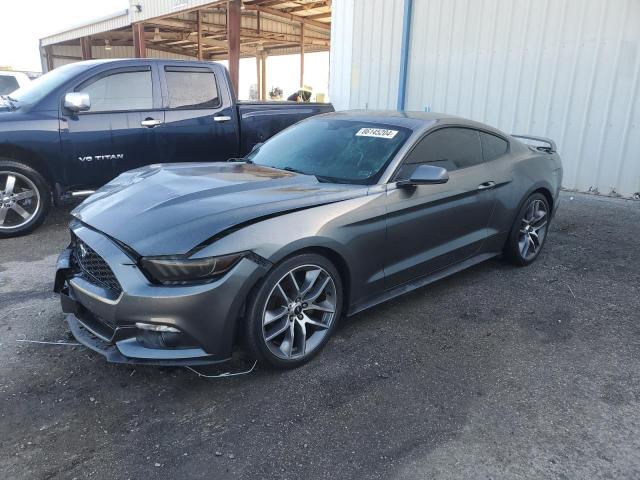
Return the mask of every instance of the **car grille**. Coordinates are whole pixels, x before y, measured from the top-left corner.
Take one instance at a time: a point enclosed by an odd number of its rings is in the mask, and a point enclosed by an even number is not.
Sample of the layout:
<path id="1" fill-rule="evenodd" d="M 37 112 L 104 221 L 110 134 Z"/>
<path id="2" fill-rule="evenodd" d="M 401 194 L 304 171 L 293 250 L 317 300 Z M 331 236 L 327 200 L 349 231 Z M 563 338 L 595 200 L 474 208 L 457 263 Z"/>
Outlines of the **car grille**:
<path id="1" fill-rule="evenodd" d="M 103 258 L 84 242 L 77 237 L 75 243 L 73 250 L 73 258 L 86 280 L 99 286 L 107 290 L 117 297 L 122 293 L 122 288 L 108 264 L 104 260 Z"/>

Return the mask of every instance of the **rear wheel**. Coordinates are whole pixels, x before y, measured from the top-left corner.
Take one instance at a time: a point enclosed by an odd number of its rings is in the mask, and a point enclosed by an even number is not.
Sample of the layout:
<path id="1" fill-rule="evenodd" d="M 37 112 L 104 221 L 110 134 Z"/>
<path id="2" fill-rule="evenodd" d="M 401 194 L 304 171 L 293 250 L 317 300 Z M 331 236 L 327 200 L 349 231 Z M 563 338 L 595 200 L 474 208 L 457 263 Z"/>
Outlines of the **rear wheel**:
<path id="1" fill-rule="evenodd" d="M 324 257 L 316 254 L 302 254 L 287 259 L 271 271 L 264 280 L 251 300 L 247 310 L 246 341 L 250 354 L 262 362 L 276 368 L 295 368 L 307 362 L 316 355 L 327 342 L 333 332 L 340 317 L 343 298 L 341 279 L 334 265 Z"/>
<path id="2" fill-rule="evenodd" d="M 505 246 L 505 255 L 513 264 L 524 266 L 531 264 L 538 256 L 543 246 L 546 239 L 550 217 L 550 210 L 547 198 L 543 194 L 535 193 L 527 198 L 517 216 Z"/>
<path id="3" fill-rule="evenodd" d="M 51 205 L 51 190 L 45 179 L 36 171 L 25 164 L 8 159 L 0 158 L 0 238 L 4 238 L 26 234 L 34 230 L 44 221 Z"/>

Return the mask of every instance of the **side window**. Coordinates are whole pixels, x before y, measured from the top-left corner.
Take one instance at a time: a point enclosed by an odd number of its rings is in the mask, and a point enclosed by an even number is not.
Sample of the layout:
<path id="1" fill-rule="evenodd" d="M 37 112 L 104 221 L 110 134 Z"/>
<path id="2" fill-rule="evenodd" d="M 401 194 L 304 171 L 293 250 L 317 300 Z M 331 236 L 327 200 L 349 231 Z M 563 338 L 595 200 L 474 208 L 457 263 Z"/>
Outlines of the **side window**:
<path id="1" fill-rule="evenodd" d="M 19 85 L 15 77 L 7 75 L 0 75 L 0 95 L 9 94 L 19 88 Z"/>
<path id="2" fill-rule="evenodd" d="M 89 94 L 91 103 L 90 112 L 126 111 L 152 109 L 153 107 L 152 85 L 151 70 L 146 71 L 124 72 L 115 73 L 98 79 L 82 87 L 78 91 Z"/>
<path id="3" fill-rule="evenodd" d="M 482 153 L 479 136 L 476 130 L 465 128 L 447 127 L 436 131 L 428 135 L 420 141 L 405 160 L 404 164 L 399 174 L 399 178 L 404 178 L 414 170 L 416 165 L 427 163 L 443 167 L 450 171 L 466 168 L 482 163 Z"/>
<path id="4" fill-rule="evenodd" d="M 165 67 L 165 74 L 168 92 L 169 109 L 215 108 L 220 105 L 220 102 L 214 73 L 208 69 L 181 68 L 179 67 Z"/>
<path id="5" fill-rule="evenodd" d="M 508 142 L 494 135 L 482 132 L 480 132 L 480 137 L 482 146 L 483 156 L 484 161 L 487 162 L 507 153 L 508 147 Z"/>

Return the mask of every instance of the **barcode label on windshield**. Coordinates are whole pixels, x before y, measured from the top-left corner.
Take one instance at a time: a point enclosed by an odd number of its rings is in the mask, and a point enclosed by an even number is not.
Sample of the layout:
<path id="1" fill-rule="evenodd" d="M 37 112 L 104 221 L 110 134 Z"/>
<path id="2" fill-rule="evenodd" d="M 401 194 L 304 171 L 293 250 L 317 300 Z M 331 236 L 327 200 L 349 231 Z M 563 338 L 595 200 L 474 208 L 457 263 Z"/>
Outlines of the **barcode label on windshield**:
<path id="1" fill-rule="evenodd" d="M 392 139 L 399 132 L 395 130 L 376 128 L 361 128 L 356 134 L 356 136 L 361 136 L 381 138 Z"/>

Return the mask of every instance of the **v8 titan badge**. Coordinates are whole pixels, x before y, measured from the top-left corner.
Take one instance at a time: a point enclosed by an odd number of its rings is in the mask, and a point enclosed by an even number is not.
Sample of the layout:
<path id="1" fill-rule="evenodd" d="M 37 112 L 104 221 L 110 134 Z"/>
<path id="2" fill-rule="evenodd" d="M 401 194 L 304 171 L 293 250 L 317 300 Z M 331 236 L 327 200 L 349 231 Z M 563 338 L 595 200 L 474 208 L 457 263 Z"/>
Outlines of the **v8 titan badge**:
<path id="1" fill-rule="evenodd" d="M 103 160 L 119 160 L 124 159 L 124 154 L 104 154 L 106 155 L 86 156 L 77 157 L 80 162 L 89 162 Z"/>

